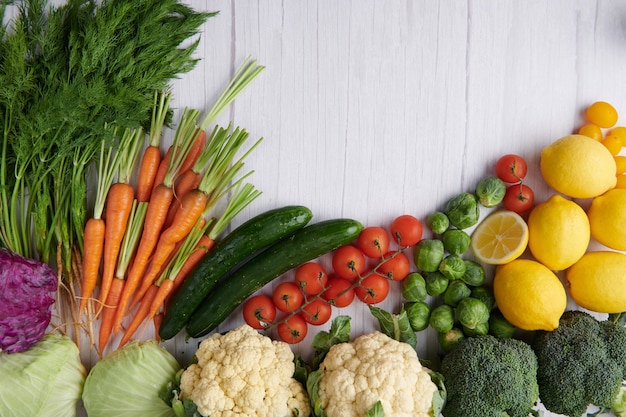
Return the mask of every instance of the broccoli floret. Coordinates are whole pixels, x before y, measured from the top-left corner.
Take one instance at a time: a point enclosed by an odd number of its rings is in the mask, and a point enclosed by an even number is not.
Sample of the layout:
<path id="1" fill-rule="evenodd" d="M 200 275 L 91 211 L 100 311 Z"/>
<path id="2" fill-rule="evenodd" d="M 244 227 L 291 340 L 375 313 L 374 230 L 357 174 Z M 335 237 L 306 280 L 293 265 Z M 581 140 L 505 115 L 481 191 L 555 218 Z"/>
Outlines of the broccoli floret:
<path id="1" fill-rule="evenodd" d="M 537 356 L 539 368 L 537 376 L 541 401 L 548 411 L 568 416 L 577 417 L 585 413 L 589 405 L 610 409 L 618 398 L 622 387 L 622 382 L 626 376 L 626 328 L 609 321 L 600 321 L 584 311 L 567 311 L 561 316 L 558 328 L 552 331 L 542 331 L 537 333 L 532 345 Z"/>
<path id="2" fill-rule="evenodd" d="M 447 417 L 500 417 L 504 416 L 515 417 L 525 417 L 532 413 L 532 409 L 538 401 L 538 387 L 536 378 L 538 365 L 536 356 L 530 345 L 520 340 L 509 338 L 499 338 L 489 335 L 482 335 L 464 339 L 442 358 L 441 369 L 447 391 L 447 401 L 442 413 Z"/>

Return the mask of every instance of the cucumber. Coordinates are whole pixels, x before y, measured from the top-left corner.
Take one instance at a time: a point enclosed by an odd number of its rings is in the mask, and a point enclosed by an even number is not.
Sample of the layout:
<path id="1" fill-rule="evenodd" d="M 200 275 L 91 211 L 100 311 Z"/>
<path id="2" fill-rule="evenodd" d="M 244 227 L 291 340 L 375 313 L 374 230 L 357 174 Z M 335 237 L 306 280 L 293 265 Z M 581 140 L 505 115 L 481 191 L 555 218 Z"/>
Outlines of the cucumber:
<path id="1" fill-rule="evenodd" d="M 286 206 L 281 208 L 273 209 L 260 214 L 245 222 L 230 233 L 213 248 L 191 272 L 174 296 L 168 307 L 159 330 L 160 339 L 166 340 L 172 338 L 182 330 L 194 310 L 198 307 L 214 285 L 229 271 L 247 258 L 279 240 L 292 234 L 306 225 L 313 216 L 311 210 L 303 206 Z"/>
<path id="2" fill-rule="evenodd" d="M 277 277 L 297 266 L 334 250 L 351 242 L 357 238 L 363 227 L 360 222 L 350 219 L 334 219 L 320 222 L 306 226 L 289 237 L 276 243 L 245 263 L 226 277 L 216 285 L 188 320 L 186 327 L 187 334 L 191 337 L 201 337 L 212 331 L 221 323 L 242 303 L 251 295 Z"/>

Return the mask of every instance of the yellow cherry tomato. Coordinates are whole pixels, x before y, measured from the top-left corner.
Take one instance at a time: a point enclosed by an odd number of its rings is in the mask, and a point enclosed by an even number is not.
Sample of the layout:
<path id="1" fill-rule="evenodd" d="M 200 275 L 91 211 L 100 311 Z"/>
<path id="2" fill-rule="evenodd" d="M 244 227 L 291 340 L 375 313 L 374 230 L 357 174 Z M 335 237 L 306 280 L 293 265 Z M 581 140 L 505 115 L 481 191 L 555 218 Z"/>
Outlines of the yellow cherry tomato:
<path id="1" fill-rule="evenodd" d="M 622 142 L 622 146 L 626 146 L 626 127 L 622 126 L 617 126 L 610 130 L 607 134 L 607 136 L 614 136 L 619 138 Z"/>
<path id="2" fill-rule="evenodd" d="M 620 139 L 614 136 L 608 136 L 601 141 L 601 142 L 609 151 L 614 156 L 619 154 L 622 148 L 622 143 Z"/>
<path id="3" fill-rule="evenodd" d="M 602 101 L 597 101 L 592 104 L 588 107 L 586 111 L 586 115 L 589 121 L 594 124 L 602 128 L 609 128 L 614 126 L 617 122 L 618 118 L 618 114 L 615 108 L 610 104 L 606 102 Z"/>
<path id="4" fill-rule="evenodd" d="M 580 127 L 578 133 L 582 135 L 587 136 L 593 139 L 598 141 L 602 140 L 603 136 L 603 133 L 600 127 L 592 123 L 588 123 Z"/>

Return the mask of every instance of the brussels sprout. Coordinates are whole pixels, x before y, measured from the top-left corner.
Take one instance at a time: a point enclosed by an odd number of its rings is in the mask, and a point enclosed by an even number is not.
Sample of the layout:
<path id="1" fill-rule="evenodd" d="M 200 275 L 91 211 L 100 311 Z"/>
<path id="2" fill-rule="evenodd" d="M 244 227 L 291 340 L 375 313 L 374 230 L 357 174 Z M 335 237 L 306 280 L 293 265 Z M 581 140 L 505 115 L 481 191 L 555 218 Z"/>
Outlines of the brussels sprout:
<path id="1" fill-rule="evenodd" d="M 477 262 L 472 260 L 467 259 L 464 260 L 466 267 L 465 273 L 461 278 L 462 281 L 471 286 L 476 287 L 480 286 L 484 284 L 486 280 L 486 276 L 485 271 L 482 265 Z"/>
<path id="2" fill-rule="evenodd" d="M 448 218 L 444 212 L 437 211 L 428 215 L 426 219 L 426 223 L 433 233 L 441 235 L 449 228 L 450 223 Z"/>
<path id="3" fill-rule="evenodd" d="M 426 329 L 428 327 L 431 310 L 429 305 L 423 301 L 408 302 L 404 306 L 411 328 L 416 332 Z"/>
<path id="4" fill-rule="evenodd" d="M 442 299 L 443 303 L 451 306 L 456 307 L 461 300 L 465 298 L 470 296 L 472 290 L 462 281 L 458 280 L 450 281 L 450 282 L 447 288 L 442 295 Z"/>
<path id="5" fill-rule="evenodd" d="M 431 272 L 436 271 L 444 256 L 444 246 L 442 241 L 438 239 L 422 239 L 414 248 L 414 261 L 416 266 L 421 270 L 425 272 Z"/>
<path id="6" fill-rule="evenodd" d="M 473 194 L 466 192 L 450 199 L 446 204 L 444 212 L 452 225 L 459 229 L 466 229 L 478 223 L 480 214 L 480 210 L 476 196 Z"/>
<path id="7" fill-rule="evenodd" d="M 489 333 L 489 321 L 477 324 L 475 328 L 469 328 L 465 326 L 462 326 L 464 334 L 468 337 L 478 336 L 481 335 L 485 335 Z"/>
<path id="8" fill-rule="evenodd" d="M 436 307 L 432 309 L 429 320 L 429 325 L 436 331 L 441 333 L 445 333 L 449 331 L 453 328 L 455 319 L 455 315 L 454 310 L 451 306 L 443 304 Z"/>
<path id="9" fill-rule="evenodd" d="M 438 269 L 445 277 L 451 280 L 456 280 L 461 278 L 464 274 L 466 270 L 466 265 L 463 259 L 458 255 L 447 255 L 441 262 Z"/>
<path id="10" fill-rule="evenodd" d="M 425 301 L 428 295 L 426 288 L 426 282 L 424 278 L 421 274 L 417 272 L 413 272 L 408 275 L 402 282 L 402 295 L 405 300 L 410 301 Z"/>
<path id="11" fill-rule="evenodd" d="M 471 239 L 470 235 L 466 232 L 462 230 L 458 229 L 449 229 L 444 232 L 441 239 L 444 245 L 444 250 L 451 254 L 460 255 L 466 252 L 469 248 Z"/>
<path id="12" fill-rule="evenodd" d="M 439 271 L 432 272 L 427 273 L 425 277 L 427 294 L 431 296 L 437 296 L 443 293 L 446 289 L 450 281 Z"/>
<path id="13" fill-rule="evenodd" d="M 489 320 L 489 333 L 496 337 L 505 338 L 509 338 L 513 337 L 516 330 L 516 327 L 509 322 L 497 308 L 491 312 Z"/>
<path id="14" fill-rule="evenodd" d="M 456 308 L 458 319 L 461 325 L 469 329 L 474 329 L 479 325 L 488 322 L 490 315 L 490 311 L 486 304 L 478 299 L 472 297 L 468 297 L 461 300 L 458 304 Z"/>
<path id="15" fill-rule="evenodd" d="M 478 287 L 472 288 L 472 292 L 470 296 L 477 299 L 481 300 L 485 304 L 489 310 L 493 309 L 495 305 L 495 298 L 492 290 L 489 286 L 483 285 Z"/>
<path id="16" fill-rule="evenodd" d="M 495 207 L 503 201 L 506 191 L 506 184 L 499 178 L 495 176 L 492 176 L 482 179 L 478 184 L 475 192 L 478 199 L 479 203 L 488 208 Z"/>
<path id="17" fill-rule="evenodd" d="M 454 327 L 447 332 L 437 334 L 438 341 L 444 352 L 448 352 L 452 350 L 458 343 L 465 339 L 465 336 L 462 330 L 456 327 Z"/>

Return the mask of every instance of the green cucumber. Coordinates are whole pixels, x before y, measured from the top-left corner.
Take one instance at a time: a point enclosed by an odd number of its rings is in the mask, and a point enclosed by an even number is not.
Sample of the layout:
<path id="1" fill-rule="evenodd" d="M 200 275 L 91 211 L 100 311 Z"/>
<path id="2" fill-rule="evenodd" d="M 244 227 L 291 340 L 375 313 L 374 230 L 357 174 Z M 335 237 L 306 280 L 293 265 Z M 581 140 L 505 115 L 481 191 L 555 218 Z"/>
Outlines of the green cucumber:
<path id="1" fill-rule="evenodd" d="M 313 216 L 312 212 L 304 206 L 286 206 L 281 208 L 273 209 L 260 214 L 245 222 L 230 233 L 213 248 L 191 272 L 174 296 L 168 307 L 159 330 L 160 339 L 166 340 L 172 338 L 182 330 L 194 310 L 198 307 L 214 285 L 229 271 L 247 258 L 276 242 L 292 234 L 306 225 Z"/>
<path id="2" fill-rule="evenodd" d="M 187 334 L 191 337 L 201 337 L 212 331 L 221 323 L 242 303 L 251 295 L 274 279 L 288 271 L 304 263 L 352 242 L 357 238 L 363 227 L 360 222 L 350 219 L 334 219 L 320 222 L 306 226 L 289 237 L 276 243 L 245 263 L 222 280 L 212 290 L 188 320 L 186 327 Z"/>

